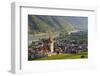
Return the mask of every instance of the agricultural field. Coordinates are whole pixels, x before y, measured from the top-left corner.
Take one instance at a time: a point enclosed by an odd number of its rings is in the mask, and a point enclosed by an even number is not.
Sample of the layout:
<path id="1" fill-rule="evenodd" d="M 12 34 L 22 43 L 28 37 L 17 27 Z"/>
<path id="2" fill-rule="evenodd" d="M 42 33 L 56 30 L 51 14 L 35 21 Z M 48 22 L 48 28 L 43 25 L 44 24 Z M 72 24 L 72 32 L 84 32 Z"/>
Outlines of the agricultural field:
<path id="1" fill-rule="evenodd" d="M 61 54 L 53 55 L 41 58 L 34 58 L 31 60 L 52 60 L 65 59 L 84 59 L 88 58 L 88 53 L 86 52 L 81 52 L 83 53 L 73 54 Z"/>

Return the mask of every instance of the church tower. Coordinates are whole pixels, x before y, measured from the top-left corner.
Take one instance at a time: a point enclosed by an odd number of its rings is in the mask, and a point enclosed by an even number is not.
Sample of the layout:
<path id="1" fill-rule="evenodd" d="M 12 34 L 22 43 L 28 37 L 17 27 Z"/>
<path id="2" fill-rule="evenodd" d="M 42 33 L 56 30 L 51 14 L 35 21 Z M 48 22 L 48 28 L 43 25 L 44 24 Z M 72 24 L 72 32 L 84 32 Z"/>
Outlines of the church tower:
<path id="1" fill-rule="evenodd" d="M 52 54 L 54 51 L 54 37 L 52 33 L 50 31 L 49 34 L 49 40 L 50 50 Z"/>

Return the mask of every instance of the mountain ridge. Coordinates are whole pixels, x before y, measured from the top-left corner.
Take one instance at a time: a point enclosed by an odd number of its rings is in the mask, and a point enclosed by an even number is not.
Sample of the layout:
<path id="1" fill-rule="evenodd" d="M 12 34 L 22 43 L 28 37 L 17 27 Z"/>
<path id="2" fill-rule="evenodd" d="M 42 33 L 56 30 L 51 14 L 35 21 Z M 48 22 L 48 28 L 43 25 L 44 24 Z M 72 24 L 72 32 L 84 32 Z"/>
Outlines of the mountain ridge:
<path id="1" fill-rule="evenodd" d="M 35 33 L 42 32 L 46 33 L 48 31 L 54 31 L 52 32 L 59 31 L 72 31 L 77 29 L 80 30 L 87 30 L 88 22 L 88 18 L 86 17 L 81 17 L 67 16 L 52 16 L 38 15 L 28 15 L 28 31 L 29 33 L 33 33 L 34 34 Z"/>

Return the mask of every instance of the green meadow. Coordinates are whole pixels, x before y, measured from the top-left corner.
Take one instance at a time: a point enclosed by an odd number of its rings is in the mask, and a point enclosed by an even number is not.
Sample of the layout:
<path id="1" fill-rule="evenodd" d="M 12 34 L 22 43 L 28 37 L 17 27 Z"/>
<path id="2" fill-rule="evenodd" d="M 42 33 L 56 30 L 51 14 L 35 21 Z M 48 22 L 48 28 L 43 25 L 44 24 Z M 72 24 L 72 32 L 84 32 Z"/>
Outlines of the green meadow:
<path id="1" fill-rule="evenodd" d="M 58 54 L 45 57 L 39 58 L 34 58 L 31 60 L 52 60 L 65 59 L 84 59 L 88 58 L 88 53 L 86 52 L 80 52 L 82 53 L 72 54 Z"/>

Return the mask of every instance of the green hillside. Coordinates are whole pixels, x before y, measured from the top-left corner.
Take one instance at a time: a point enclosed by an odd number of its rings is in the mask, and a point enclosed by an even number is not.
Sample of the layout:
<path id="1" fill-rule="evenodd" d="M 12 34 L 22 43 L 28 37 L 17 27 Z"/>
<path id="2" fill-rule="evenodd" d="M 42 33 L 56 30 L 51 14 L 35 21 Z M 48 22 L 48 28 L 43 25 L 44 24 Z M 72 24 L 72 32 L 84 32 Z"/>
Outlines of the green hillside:
<path id="1" fill-rule="evenodd" d="M 63 19 L 59 17 L 51 16 L 41 16 L 33 15 L 29 15 L 28 18 L 28 29 L 29 31 L 27 32 L 35 34 L 36 33 L 43 32 L 44 33 L 50 31 L 54 31 L 52 32 L 57 31 L 71 31 L 75 29 L 75 27 L 71 24 L 67 22 Z"/>

